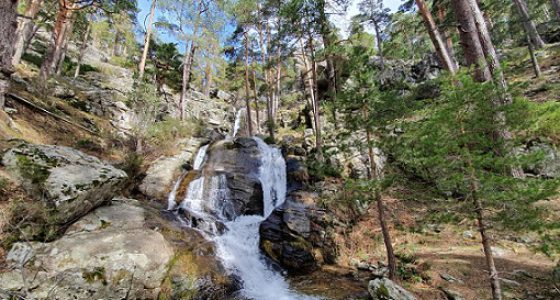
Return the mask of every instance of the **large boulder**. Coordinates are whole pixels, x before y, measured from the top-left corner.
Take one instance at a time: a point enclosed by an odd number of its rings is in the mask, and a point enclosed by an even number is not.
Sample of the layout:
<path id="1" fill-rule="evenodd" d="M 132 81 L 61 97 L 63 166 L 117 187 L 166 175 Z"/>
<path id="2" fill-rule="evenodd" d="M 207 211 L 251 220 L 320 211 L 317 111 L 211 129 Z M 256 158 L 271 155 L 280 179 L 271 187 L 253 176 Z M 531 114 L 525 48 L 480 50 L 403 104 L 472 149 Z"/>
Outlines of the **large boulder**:
<path id="1" fill-rule="evenodd" d="M 143 208 L 137 200 L 115 199 L 111 205 L 99 208 L 72 225 L 61 238 L 51 243 L 15 243 L 8 255 L 9 270 L 0 275 L 3 288 L 0 292 L 0 298 L 8 297 L 8 293 L 36 299 L 155 299 L 163 295 L 168 299 L 223 299 L 236 288 L 235 282 L 223 274 L 224 270 L 214 258 L 212 246 L 207 243 L 201 235 L 193 231 L 186 231 L 149 208 Z"/>
<path id="2" fill-rule="evenodd" d="M 42 219 L 55 227 L 65 225 L 86 214 L 90 211 L 113 197 L 120 189 L 127 177 L 126 173 L 94 157 L 68 147 L 45 145 L 37 145 L 26 143 L 21 143 L 4 153 L 2 161 L 7 171 L 11 173 L 13 177 L 19 179 L 24 189 L 31 197 L 31 201 L 26 204 L 28 218 L 40 217 L 32 214 L 42 214 Z"/>
<path id="3" fill-rule="evenodd" d="M 386 278 L 376 279 L 369 282 L 368 286 L 368 290 L 373 300 L 417 300 L 412 294 L 401 287 L 392 281 Z"/>
<path id="4" fill-rule="evenodd" d="M 161 157 L 154 161 L 147 170 L 146 175 L 139 187 L 140 191 L 149 198 L 162 201 L 167 198 L 174 184 L 180 175 L 182 167 L 191 161 L 195 155 L 202 142 L 200 139 L 189 139 L 177 144 L 182 150 L 179 154 L 172 156 L 167 156 Z"/>
<path id="5" fill-rule="evenodd" d="M 334 263 L 335 257 L 335 244 L 331 237 L 329 230 L 330 219 L 324 210 L 318 209 L 315 204 L 318 198 L 317 194 L 301 191 L 293 191 L 288 196 L 285 203 L 274 211 L 260 226 L 260 247 L 266 255 L 293 274 L 303 274 L 311 272 L 324 263 Z"/>
<path id="6" fill-rule="evenodd" d="M 560 152 L 549 144 L 541 142 L 536 141 L 528 144 L 523 148 L 518 150 L 522 153 L 530 155 L 538 156 L 539 160 L 535 163 L 531 163 L 525 166 L 525 171 L 538 177 L 547 178 L 560 178 Z"/>
<path id="7" fill-rule="evenodd" d="M 213 144 L 208 150 L 207 159 L 202 171 L 204 176 L 225 175 L 227 187 L 229 191 L 230 207 L 224 207 L 222 213 L 228 218 L 233 218 L 239 215 L 263 214 L 263 197 L 262 186 L 258 175 L 258 171 L 261 163 L 260 154 L 257 143 L 253 138 L 247 138 L 243 137 L 232 141 L 221 141 Z"/>

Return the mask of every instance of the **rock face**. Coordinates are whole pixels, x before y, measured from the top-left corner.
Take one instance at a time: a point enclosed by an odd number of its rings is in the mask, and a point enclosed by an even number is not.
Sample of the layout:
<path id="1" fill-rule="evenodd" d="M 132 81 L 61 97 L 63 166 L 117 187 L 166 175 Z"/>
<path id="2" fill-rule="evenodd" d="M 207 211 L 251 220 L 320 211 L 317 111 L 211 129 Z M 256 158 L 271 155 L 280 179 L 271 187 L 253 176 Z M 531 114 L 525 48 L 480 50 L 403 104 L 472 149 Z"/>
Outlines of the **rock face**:
<path id="1" fill-rule="evenodd" d="M 538 163 L 526 166 L 525 171 L 536 176 L 544 178 L 560 178 L 560 154 L 557 149 L 548 144 L 540 142 L 534 142 L 527 145 L 524 149 L 519 149 L 524 153 L 535 155 L 542 155 L 541 159 Z"/>
<path id="2" fill-rule="evenodd" d="M 162 200 L 167 199 L 168 195 L 179 175 L 183 166 L 191 161 L 195 155 L 202 142 L 202 139 L 190 139 L 178 144 L 178 145 L 182 150 L 178 155 L 167 157 L 161 157 L 154 161 L 147 171 L 146 176 L 139 187 L 140 191 L 149 198 L 157 200 Z"/>
<path id="3" fill-rule="evenodd" d="M 260 226 L 260 247 L 266 255 L 293 274 L 302 274 L 311 272 L 324 263 L 334 263 L 335 257 L 335 242 L 330 238 L 329 227 L 331 221 L 326 213 L 322 210 L 317 208 L 316 203 L 318 199 L 318 194 L 303 191 L 304 184 L 308 177 L 306 169 L 300 160 L 290 156 L 287 160 L 288 184 L 288 193 L 285 203 L 274 211 Z"/>
<path id="4" fill-rule="evenodd" d="M 60 225 L 68 223 L 85 214 L 113 197 L 117 192 L 127 177 L 126 173 L 98 159 L 71 148 L 58 146 L 36 145 L 25 143 L 21 143 L 6 152 L 3 157 L 3 163 L 8 171 L 21 180 L 23 188 L 34 198 L 34 203 L 39 204 L 40 213 L 47 214 L 46 219 L 54 225 Z"/>
<path id="5" fill-rule="evenodd" d="M 326 228 L 328 222 L 328 218 L 324 211 L 318 210 L 300 202 L 315 196 L 304 192 L 293 192 L 282 206 L 274 211 L 269 218 L 262 223 L 260 227 L 260 233 L 261 237 L 260 244 L 261 249 L 271 258 L 285 268 L 292 274 L 303 274 L 311 272 L 324 263 L 333 263 L 335 258 L 334 243 L 329 238 Z"/>
<path id="6" fill-rule="evenodd" d="M 373 300 L 416 300 L 416 298 L 410 293 L 392 281 L 386 278 L 381 279 L 376 279 L 369 282 L 368 286 L 368 290 Z"/>
<path id="7" fill-rule="evenodd" d="M 141 299 L 155 299 L 158 293 L 160 285 L 166 274 L 166 266 L 173 256 L 173 250 L 160 233 L 145 228 L 145 215 L 144 210 L 128 201 L 114 201 L 113 205 L 100 208 L 73 224 L 62 238 L 52 243 L 16 243 L 8 255 L 10 267 L 15 270 L 0 275 L 0 279 L 4 288 L 14 292 L 25 292 L 25 286 L 19 273 L 22 269 L 25 274 L 38 274 L 29 277 L 27 284 L 33 288 L 31 292 L 34 298 L 43 299 L 49 298 L 64 299 L 84 299 L 88 298 L 123 299 L 127 297 Z"/>
<path id="8" fill-rule="evenodd" d="M 258 177 L 258 172 L 260 164 L 260 160 L 257 142 L 251 138 L 238 138 L 234 141 L 223 141 L 215 143 L 210 147 L 203 172 L 207 175 L 225 175 L 229 192 L 230 203 L 234 207 L 225 208 L 223 213 L 226 217 L 231 218 L 239 215 L 250 214 L 263 214 L 263 201 L 262 186 Z M 211 172 L 216 174 L 207 174 Z"/>
<path id="9" fill-rule="evenodd" d="M 0 290 L 0 298 L 9 297 L 6 292 L 36 299 L 155 299 L 162 296 L 166 299 L 224 299 L 236 289 L 237 285 L 234 280 L 226 276 L 219 263 L 214 259 L 213 248 L 201 235 L 194 231 L 187 231 L 162 217 L 157 211 L 141 207 L 139 201 L 127 199 L 115 199 L 110 206 L 100 207 L 71 226 L 63 237 L 51 243 L 15 243 L 8 255 L 8 263 L 11 270 L 0 275 L 3 290 Z M 22 281 L 22 270 L 27 282 Z"/>

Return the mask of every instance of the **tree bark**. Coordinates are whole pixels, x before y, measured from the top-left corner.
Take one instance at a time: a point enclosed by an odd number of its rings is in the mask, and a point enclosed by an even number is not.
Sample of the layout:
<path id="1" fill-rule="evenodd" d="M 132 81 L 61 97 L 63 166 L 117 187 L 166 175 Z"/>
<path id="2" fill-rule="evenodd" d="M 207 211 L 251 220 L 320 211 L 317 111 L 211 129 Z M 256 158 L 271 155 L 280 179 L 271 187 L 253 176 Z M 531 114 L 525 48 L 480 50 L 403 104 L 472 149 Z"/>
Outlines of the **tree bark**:
<path id="1" fill-rule="evenodd" d="M 529 36 L 533 45 L 537 49 L 542 49 L 545 45 L 544 41 L 543 41 L 538 32 L 535 25 L 530 16 L 528 8 L 525 0 L 513 0 L 521 17 L 525 30 Z"/>
<path id="2" fill-rule="evenodd" d="M 314 118 L 316 131 L 315 130 L 316 142 L 317 160 L 322 163 L 324 160 L 322 149 L 323 140 L 322 139 L 322 123 L 320 119 L 320 108 L 318 99 L 317 95 L 318 87 L 317 75 L 316 66 L 315 52 L 313 40 L 311 33 L 309 33 L 309 44 L 311 56 L 311 66 L 313 82 L 313 86 L 315 97 L 313 97 L 314 114 Z"/>
<path id="3" fill-rule="evenodd" d="M 74 78 L 78 77 L 80 72 L 82 61 L 88 46 L 88 41 L 91 29 L 92 23 L 92 14 L 90 14 L 88 18 L 88 22 L 86 30 L 80 47 L 79 57 L 78 57 L 76 69 L 74 74 Z"/>
<path id="4" fill-rule="evenodd" d="M 212 85 L 213 79 L 212 68 L 210 63 L 207 63 L 205 67 L 205 79 L 203 87 L 203 94 L 208 97 L 210 94 L 210 90 Z"/>
<path id="5" fill-rule="evenodd" d="M 378 217 L 386 250 L 388 265 L 389 275 L 389 279 L 395 280 L 396 274 L 396 259 L 393 248 L 392 244 L 392 240 L 389 229 L 386 222 L 384 211 L 384 205 L 382 195 L 376 187 L 374 194 L 378 212 Z M 379 180 L 384 175 L 377 172 L 377 166 L 374 159 L 374 154 L 372 142 L 371 132 L 370 128 L 366 126 L 366 140 L 368 149 L 368 153 L 370 165 L 371 170 L 369 176 L 370 180 Z M 368 119 L 369 115 L 366 108 L 365 118 Z"/>
<path id="6" fill-rule="evenodd" d="M 535 73 L 536 78 L 538 78 L 542 75 L 538 60 L 535 53 L 534 48 L 534 47 L 531 42 L 530 38 L 527 38 L 529 54 L 530 54 L 533 69 Z"/>
<path id="7" fill-rule="evenodd" d="M 481 236 L 481 240 L 488 270 L 490 274 L 489 276 L 491 285 L 493 300 L 502 300 L 502 296 L 499 275 L 495 265 L 491 246 L 492 240 L 487 236 L 483 205 L 481 200 L 478 196 L 479 186 L 475 170 L 473 164 L 470 154 L 467 158 L 467 163 L 470 180 L 471 195 L 476 216 L 478 228 Z M 466 149 L 467 153 L 470 150 Z"/>
<path id="8" fill-rule="evenodd" d="M 458 23 L 458 29 L 461 45 L 464 51 L 464 55 L 468 66 L 475 66 L 475 72 L 474 76 L 477 81 L 482 82 L 493 80 L 492 79 L 491 73 L 486 61 L 482 44 L 480 40 L 471 7 L 470 6 L 468 0 L 452 0 L 452 5 L 456 19 Z"/>
<path id="9" fill-rule="evenodd" d="M 384 62 L 384 58 L 382 46 L 381 34 L 378 22 L 374 19 L 372 19 L 372 23 L 374 27 L 376 39 L 376 44 L 378 51 L 378 55 L 380 59 L 381 69 L 384 69 L 385 64 Z"/>
<path id="10" fill-rule="evenodd" d="M 34 27 L 34 20 L 41 7 L 43 0 L 30 0 L 27 5 L 26 9 L 24 13 L 24 17 L 19 21 L 17 30 L 16 35 L 15 50 L 12 61 L 13 66 L 19 64 L 24 53 L 24 49 L 25 41 L 28 39 L 32 32 Z"/>
<path id="11" fill-rule="evenodd" d="M 249 39 L 247 30 L 244 30 L 244 36 L 245 58 L 245 100 L 246 104 L 247 122 L 248 135 L 251 136 L 253 135 L 252 120 L 252 116 L 250 104 L 249 79 Z"/>
<path id="12" fill-rule="evenodd" d="M 0 75 L 0 110 L 4 110 L 5 100 L 5 94 L 9 87 L 9 82 L 11 74 L 14 72 L 12 62 L 14 51 L 15 33 L 17 29 L 17 0 L 2 0 L 0 3 Z"/>
<path id="13" fill-rule="evenodd" d="M 426 2 L 423 0 L 415 0 L 423 19 L 433 45 L 434 45 L 437 54 L 444 68 L 452 74 L 456 74 L 456 65 L 453 58 L 452 58 L 444 41 L 427 6 Z"/>
<path id="14" fill-rule="evenodd" d="M 305 52 L 305 47 L 303 41 L 303 39 L 300 39 L 302 60 L 304 67 L 304 69 L 302 73 L 303 85 L 305 89 L 306 85 L 306 81 L 309 92 L 310 98 L 310 102 L 309 104 L 314 114 L 315 110 L 315 97 L 314 86 L 312 76 L 308 74 L 313 71 L 309 68 L 307 61 L 307 58 Z M 313 123 L 311 123 L 311 127 L 316 130 L 316 129 Z M 308 115 L 307 113 L 306 116 Z"/>
<path id="15" fill-rule="evenodd" d="M 256 132 L 259 133 L 260 133 L 260 116 L 258 100 L 256 78 L 256 71 L 253 69 L 252 73 L 253 77 L 253 90 L 255 107 L 256 115 L 256 121 L 257 125 Z"/>
<path id="16" fill-rule="evenodd" d="M 71 3 L 66 0 L 59 0 L 59 5 L 53 33 L 53 42 L 50 46 L 41 67 L 39 76 L 42 82 L 46 83 L 48 78 L 56 68 L 62 52 L 68 26 L 68 24 L 72 15 L 72 7 L 73 3 Z"/>
<path id="17" fill-rule="evenodd" d="M 139 67 L 139 73 L 138 77 L 139 81 L 142 81 L 145 71 L 146 62 L 150 44 L 152 30 L 152 26 L 155 13 L 156 6 L 157 0 L 152 0 L 148 24 L 146 30 L 146 34 L 145 36 L 143 52 Z"/>
<path id="18" fill-rule="evenodd" d="M 448 29 L 444 29 L 443 32 L 443 38 L 445 39 L 446 43 L 446 48 L 449 55 L 452 60 L 453 64 L 454 65 L 456 70 L 458 69 L 458 64 L 453 48 L 453 42 L 451 36 Z M 438 2 L 438 17 L 441 24 L 446 24 L 446 14 L 445 10 L 440 2 Z"/>
<path id="19" fill-rule="evenodd" d="M 180 97 L 180 120 L 184 120 L 185 114 L 185 108 L 184 106 L 186 98 L 187 93 L 189 89 L 189 85 L 191 78 L 191 72 L 195 54 L 197 47 L 194 41 L 191 41 L 190 48 L 185 56 L 183 65 L 182 84 L 182 91 Z"/>
<path id="20" fill-rule="evenodd" d="M 75 19 L 73 18 L 67 23 L 67 27 L 65 30 L 65 35 L 61 53 L 59 58 L 57 58 L 56 66 L 55 71 L 57 75 L 60 75 L 63 67 L 64 61 L 66 57 L 69 42 L 71 38 Z"/>

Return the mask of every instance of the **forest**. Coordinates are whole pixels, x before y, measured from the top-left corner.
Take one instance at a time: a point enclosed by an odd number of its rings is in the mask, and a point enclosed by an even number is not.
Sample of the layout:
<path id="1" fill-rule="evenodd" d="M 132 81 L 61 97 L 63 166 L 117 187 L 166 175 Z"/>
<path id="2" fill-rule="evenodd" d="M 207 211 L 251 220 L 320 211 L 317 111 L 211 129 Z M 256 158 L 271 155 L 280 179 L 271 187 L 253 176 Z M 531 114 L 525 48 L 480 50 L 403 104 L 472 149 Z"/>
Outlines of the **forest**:
<path id="1" fill-rule="evenodd" d="M 560 299 L 560 0 L 0 0 L 0 299 L 83 299 L 366 300 Z"/>

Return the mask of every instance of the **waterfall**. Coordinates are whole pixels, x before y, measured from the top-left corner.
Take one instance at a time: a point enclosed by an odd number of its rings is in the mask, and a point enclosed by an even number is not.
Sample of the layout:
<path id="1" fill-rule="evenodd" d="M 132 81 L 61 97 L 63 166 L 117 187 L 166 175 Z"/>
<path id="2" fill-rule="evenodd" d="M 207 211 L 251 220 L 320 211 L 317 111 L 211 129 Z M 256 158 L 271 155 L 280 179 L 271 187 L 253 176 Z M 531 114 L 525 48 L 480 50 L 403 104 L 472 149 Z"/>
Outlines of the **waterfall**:
<path id="1" fill-rule="evenodd" d="M 236 114 L 234 125 L 232 137 L 234 138 L 236 137 L 241 126 L 241 123 L 242 115 L 246 112 L 246 108 L 242 108 L 238 110 Z"/>
<path id="2" fill-rule="evenodd" d="M 193 165 L 193 169 L 196 170 L 200 170 L 204 161 L 205 157 L 206 159 L 207 150 L 209 146 L 209 143 L 208 145 L 202 146 L 197 153 Z"/>
<path id="3" fill-rule="evenodd" d="M 181 184 L 185 178 L 188 174 L 188 172 L 183 172 L 179 178 L 174 185 L 174 186 L 168 197 L 168 210 L 173 210 L 177 205 L 176 198 L 179 187 L 180 188 Z M 194 160 L 193 167 L 194 170 L 200 170 L 204 161 L 209 145 L 206 145 L 201 147 L 198 151 Z"/>
<path id="4" fill-rule="evenodd" d="M 248 215 L 238 216 L 233 220 L 229 220 L 223 216 L 222 211 L 229 198 L 226 175 L 222 174 L 204 176 L 192 181 L 189 185 L 186 196 L 180 206 L 203 223 L 202 230 L 207 238 L 216 244 L 216 254 L 228 272 L 236 275 L 242 280 L 243 286 L 240 292 L 246 298 L 256 300 L 266 300 L 270 299 L 285 300 L 312 300 L 316 298 L 299 294 L 291 289 L 288 283 L 279 272 L 271 267 L 259 249 L 259 226 L 273 211 L 285 201 L 287 181 L 286 176 L 286 164 L 279 149 L 269 146 L 259 138 L 255 138 L 260 154 L 260 166 L 257 174 L 263 190 L 264 215 Z M 216 229 L 216 222 L 220 222 L 227 228 L 221 235 Z M 201 158 L 198 167 L 202 166 L 204 158 Z"/>

